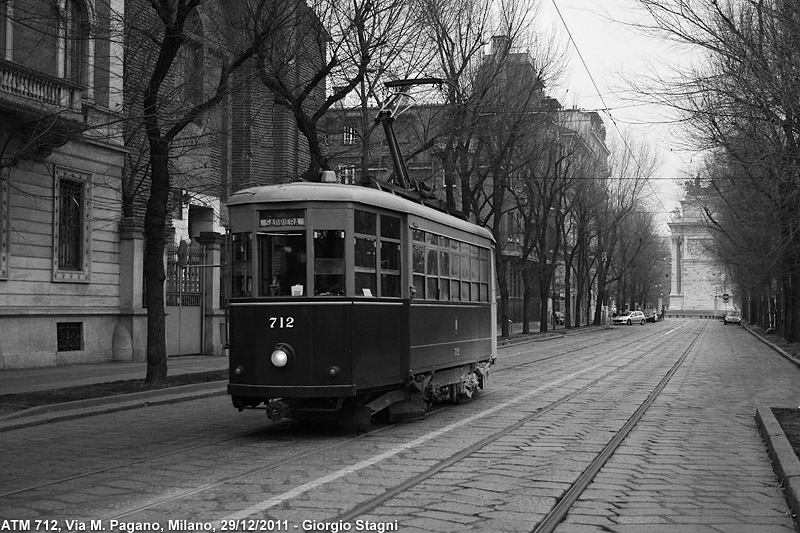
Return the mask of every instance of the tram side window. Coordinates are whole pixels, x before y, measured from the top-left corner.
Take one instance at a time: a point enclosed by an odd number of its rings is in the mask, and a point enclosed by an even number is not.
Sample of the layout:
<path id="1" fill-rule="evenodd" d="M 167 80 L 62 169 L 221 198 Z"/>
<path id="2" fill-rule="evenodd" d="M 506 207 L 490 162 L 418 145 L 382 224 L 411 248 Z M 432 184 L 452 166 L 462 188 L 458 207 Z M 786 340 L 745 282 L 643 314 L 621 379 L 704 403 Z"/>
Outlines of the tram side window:
<path id="1" fill-rule="evenodd" d="M 345 230 L 319 230 L 314 232 L 314 293 L 321 296 L 336 295 L 344 295 L 346 286 L 345 279 Z"/>
<path id="2" fill-rule="evenodd" d="M 231 275 L 232 273 L 231 294 L 232 297 L 245 297 L 252 296 L 252 236 L 250 232 L 244 233 L 233 233 L 231 237 L 232 254 Z"/>
<path id="3" fill-rule="evenodd" d="M 387 215 L 380 215 L 380 261 L 381 297 L 401 297 L 401 271 L 400 237 L 401 233 L 400 226 L 401 222 L 400 218 Z"/>
<path id="4" fill-rule="evenodd" d="M 461 301 L 471 301 L 471 286 L 469 281 L 470 275 L 470 266 L 469 245 L 465 243 L 462 245 L 461 266 Z"/>
<path id="5" fill-rule="evenodd" d="M 488 249 L 446 237 L 413 229 L 414 242 L 412 248 L 413 285 L 416 298 L 429 300 L 489 302 L 490 253 Z"/>
<path id="6" fill-rule="evenodd" d="M 480 301 L 480 256 L 479 247 L 470 244 L 471 281 L 471 301 Z"/>
<path id="7" fill-rule="evenodd" d="M 456 301 L 460 300 L 460 287 L 461 289 L 460 274 L 461 259 L 460 250 L 460 242 L 451 238 L 450 278 L 450 298 L 452 301 Z"/>
<path id="8" fill-rule="evenodd" d="M 481 301 L 489 301 L 489 276 L 490 272 L 489 255 L 489 251 L 484 248 L 480 248 L 479 256 L 480 260 L 480 292 L 481 290 L 480 297 Z"/>
<path id="9" fill-rule="evenodd" d="M 272 232 L 258 234 L 258 240 L 260 275 L 260 296 L 301 296 L 306 294 L 307 285 L 306 274 L 307 251 L 306 247 L 305 232 Z"/>
<path id="10" fill-rule="evenodd" d="M 445 301 L 450 300 L 450 251 L 446 250 L 439 250 L 439 267 L 440 271 L 439 288 L 439 300 Z M 450 239 L 440 237 L 441 245 L 448 247 Z"/>
<path id="11" fill-rule="evenodd" d="M 425 288 L 425 249 L 424 244 L 414 243 L 412 252 L 413 288 L 413 297 L 416 298 L 423 299 L 426 297 Z"/>
<path id="12" fill-rule="evenodd" d="M 413 244 L 412 249 L 412 269 L 413 273 L 412 298 L 422 299 L 426 298 L 425 287 L 425 232 L 418 229 L 412 229 Z"/>
<path id="13" fill-rule="evenodd" d="M 354 256 L 355 276 L 355 296 L 377 296 L 377 220 L 377 214 L 368 212 L 355 210 L 354 230 L 356 234 L 354 240 L 355 252 Z"/>
<path id="14" fill-rule="evenodd" d="M 427 276 L 426 291 L 426 299 L 438 299 L 439 292 L 438 289 L 438 275 L 439 271 L 438 258 L 438 250 L 430 246 L 428 246 L 426 254 L 426 272 Z M 438 239 L 438 236 L 434 235 L 429 235 L 429 245 L 432 244 L 431 238 Z"/>

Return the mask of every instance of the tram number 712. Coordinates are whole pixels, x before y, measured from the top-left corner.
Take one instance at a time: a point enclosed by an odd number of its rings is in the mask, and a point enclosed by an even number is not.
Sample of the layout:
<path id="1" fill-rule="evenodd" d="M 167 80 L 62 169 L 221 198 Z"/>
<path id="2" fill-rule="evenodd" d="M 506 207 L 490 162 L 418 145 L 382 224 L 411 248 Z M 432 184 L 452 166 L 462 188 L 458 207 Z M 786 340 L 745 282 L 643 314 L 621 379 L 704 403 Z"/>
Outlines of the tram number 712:
<path id="1" fill-rule="evenodd" d="M 269 325 L 270 329 L 276 329 L 293 328 L 295 319 L 291 316 L 287 317 L 281 317 L 268 317 Z"/>

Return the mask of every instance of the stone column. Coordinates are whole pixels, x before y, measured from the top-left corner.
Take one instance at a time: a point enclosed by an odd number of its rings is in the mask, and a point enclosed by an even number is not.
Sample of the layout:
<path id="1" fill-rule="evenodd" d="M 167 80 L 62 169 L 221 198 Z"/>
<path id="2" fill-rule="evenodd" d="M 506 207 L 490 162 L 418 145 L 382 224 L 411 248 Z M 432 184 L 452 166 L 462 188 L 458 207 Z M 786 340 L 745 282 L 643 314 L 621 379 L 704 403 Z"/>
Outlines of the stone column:
<path id="1" fill-rule="evenodd" d="M 146 311 L 143 306 L 143 265 L 144 237 L 142 228 L 138 226 L 132 217 L 124 217 L 119 224 L 120 253 L 119 258 L 119 302 L 120 318 L 113 333 L 112 349 L 114 361 L 145 361 L 147 332 L 146 325 Z"/>
<path id="2" fill-rule="evenodd" d="M 683 258 L 682 250 L 683 240 L 683 236 L 673 236 L 671 240 L 671 255 L 672 259 L 671 266 L 671 283 L 669 299 L 670 310 L 678 310 L 683 308 L 683 290 L 682 286 Z"/>
<path id="3" fill-rule="evenodd" d="M 204 299 L 202 304 L 203 312 L 203 355 L 223 356 L 223 347 L 226 341 L 225 320 L 225 315 L 220 302 L 221 276 L 221 251 L 225 236 L 215 232 L 201 232 L 197 238 L 198 242 L 204 247 L 205 253 L 203 271 L 203 285 Z"/>

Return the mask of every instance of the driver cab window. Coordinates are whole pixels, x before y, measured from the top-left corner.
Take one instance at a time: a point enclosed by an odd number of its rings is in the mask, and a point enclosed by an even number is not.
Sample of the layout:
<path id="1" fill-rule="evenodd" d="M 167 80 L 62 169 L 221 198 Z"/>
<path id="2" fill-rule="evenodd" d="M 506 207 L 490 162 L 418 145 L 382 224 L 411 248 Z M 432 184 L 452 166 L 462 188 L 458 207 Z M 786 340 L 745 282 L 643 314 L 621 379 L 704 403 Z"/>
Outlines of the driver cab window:
<path id="1" fill-rule="evenodd" d="M 307 253 L 306 249 L 305 232 L 279 233 L 258 234 L 260 255 L 259 262 L 261 272 L 260 285 L 260 296 L 301 296 L 306 295 L 307 282 L 306 273 Z"/>

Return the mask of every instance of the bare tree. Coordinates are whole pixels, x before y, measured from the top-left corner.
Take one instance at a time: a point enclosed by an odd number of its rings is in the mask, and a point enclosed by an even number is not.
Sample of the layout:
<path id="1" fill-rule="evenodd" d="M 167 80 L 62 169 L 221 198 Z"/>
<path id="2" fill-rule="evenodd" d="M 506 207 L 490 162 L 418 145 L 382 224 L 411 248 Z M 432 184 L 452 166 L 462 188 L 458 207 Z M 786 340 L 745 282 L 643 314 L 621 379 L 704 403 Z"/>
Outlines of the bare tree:
<path id="1" fill-rule="evenodd" d="M 648 146 L 635 142 L 630 133 L 625 133 L 623 138 L 612 138 L 610 145 L 612 155 L 611 168 L 612 176 L 606 179 L 606 189 L 603 200 L 595 207 L 595 216 L 597 223 L 602 229 L 597 235 L 595 268 L 596 272 L 597 294 L 593 325 L 601 325 L 603 308 L 607 304 L 609 284 L 619 280 L 641 249 L 642 240 L 637 235 L 631 240 L 626 237 L 631 218 L 635 216 L 637 209 L 644 209 L 642 198 L 649 178 L 653 176 L 659 162 Z"/>
<path id="2" fill-rule="evenodd" d="M 149 185 L 144 221 L 146 245 L 144 263 L 144 274 L 147 291 L 147 369 L 146 382 L 157 386 L 167 378 L 167 367 L 163 289 L 165 280 L 164 255 L 168 209 L 173 182 L 171 161 L 175 143 L 187 127 L 221 102 L 230 89 L 229 82 L 231 75 L 254 55 L 259 38 L 271 34 L 275 27 L 254 24 L 253 39 L 245 42 L 245 46 L 238 50 L 221 49 L 225 54 L 225 58 L 216 70 L 217 80 L 207 91 L 201 86 L 188 95 L 185 91 L 193 90 L 191 85 L 175 83 L 174 79 L 182 74 L 175 71 L 186 66 L 179 61 L 182 52 L 190 45 L 194 18 L 198 16 L 201 7 L 211 10 L 219 8 L 224 10 L 214 12 L 212 19 L 229 22 L 230 18 L 223 16 L 225 6 L 199 0 L 152 0 L 143 11 L 127 11 L 129 38 L 141 53 L 132 67 L 140 73 L 143 84 L 141 95 L 141 117 L 146 144 Z M 262 15 L 275 6 L 270 2 L 257 2 L 254 11 Z M 175 98 L 176 86 L 185 98 Z M 221 36 L 228 30 L 220 28 Z"/>
<path id="3" fill-rule="evenodd" d="M 726 198 L 714 206 L 719 209 L 739 204 L 738 198 L 755 191 L 783 221 L 774 240 L 780 243 L 780 260 L 771 276 L 783 287 L 783 309 L 779 328 L 789 341 L 800 339 L 800 229 L 796 215 L 800 202 L 797 180 L 800 157 L 800 87 L 796 82 L 800 68 L 800 9 L 796 3 L 776 0 L 744 0 L 736 2 L 719 2 L 715 0 L 672 0 L 666 1 L 638 0 L 650 16 L 647 31 L 656 31 L 676 41 L 693 47 L 701 52 L 703 61 L 690 70 L 686 70 L 677 82 L 669 80 L 652 92 L 683 115 L 693 134 L 692 139 L 698 147 L 713 150 L 715 162 L 732 171 L 727 186 L 717 188 L 717 194 Z M 722 183 L 720 173 L 715 171 L 702 177 Z M 739 285 L 752 287 L 758 284 L 739 279 Z M 732 219 L 717 213 L 711 220 Z M 757 201 L 752 204 L 763 207 L 763 202 Z"/>
<path id="4" fill-rule="evenodd" d="M 365 106 L 368 98 L 375 96 L 376 77 L 397 67 L 402 56 L 393 39 L 405 34 L 409 21 L 409 5 L 399 0 L 376 2 L 372 0 L 353 0 L 346 2 L 331 0 L 318 0 L 310 3 L 307 8 L 299 7 L 292 10 L 289 22 L 284 29 L 262 43 L 257 52 L 258 76 L 263 85 L 271 91 L 277 103 L 289 111 L 306 140 L 310 158 L 308 167 L 300 178 L 310 181 L 319 181 L 322 170 L 329 170 L 329 163 L 321 141 L 320 122 L 333 106 L 358 89 L 360 100 Z M 401 43 L 408 42 L 408 37 L 402 37 Z M 326 83 L 331 83 L 330 90 L 326 89 Z"/>

